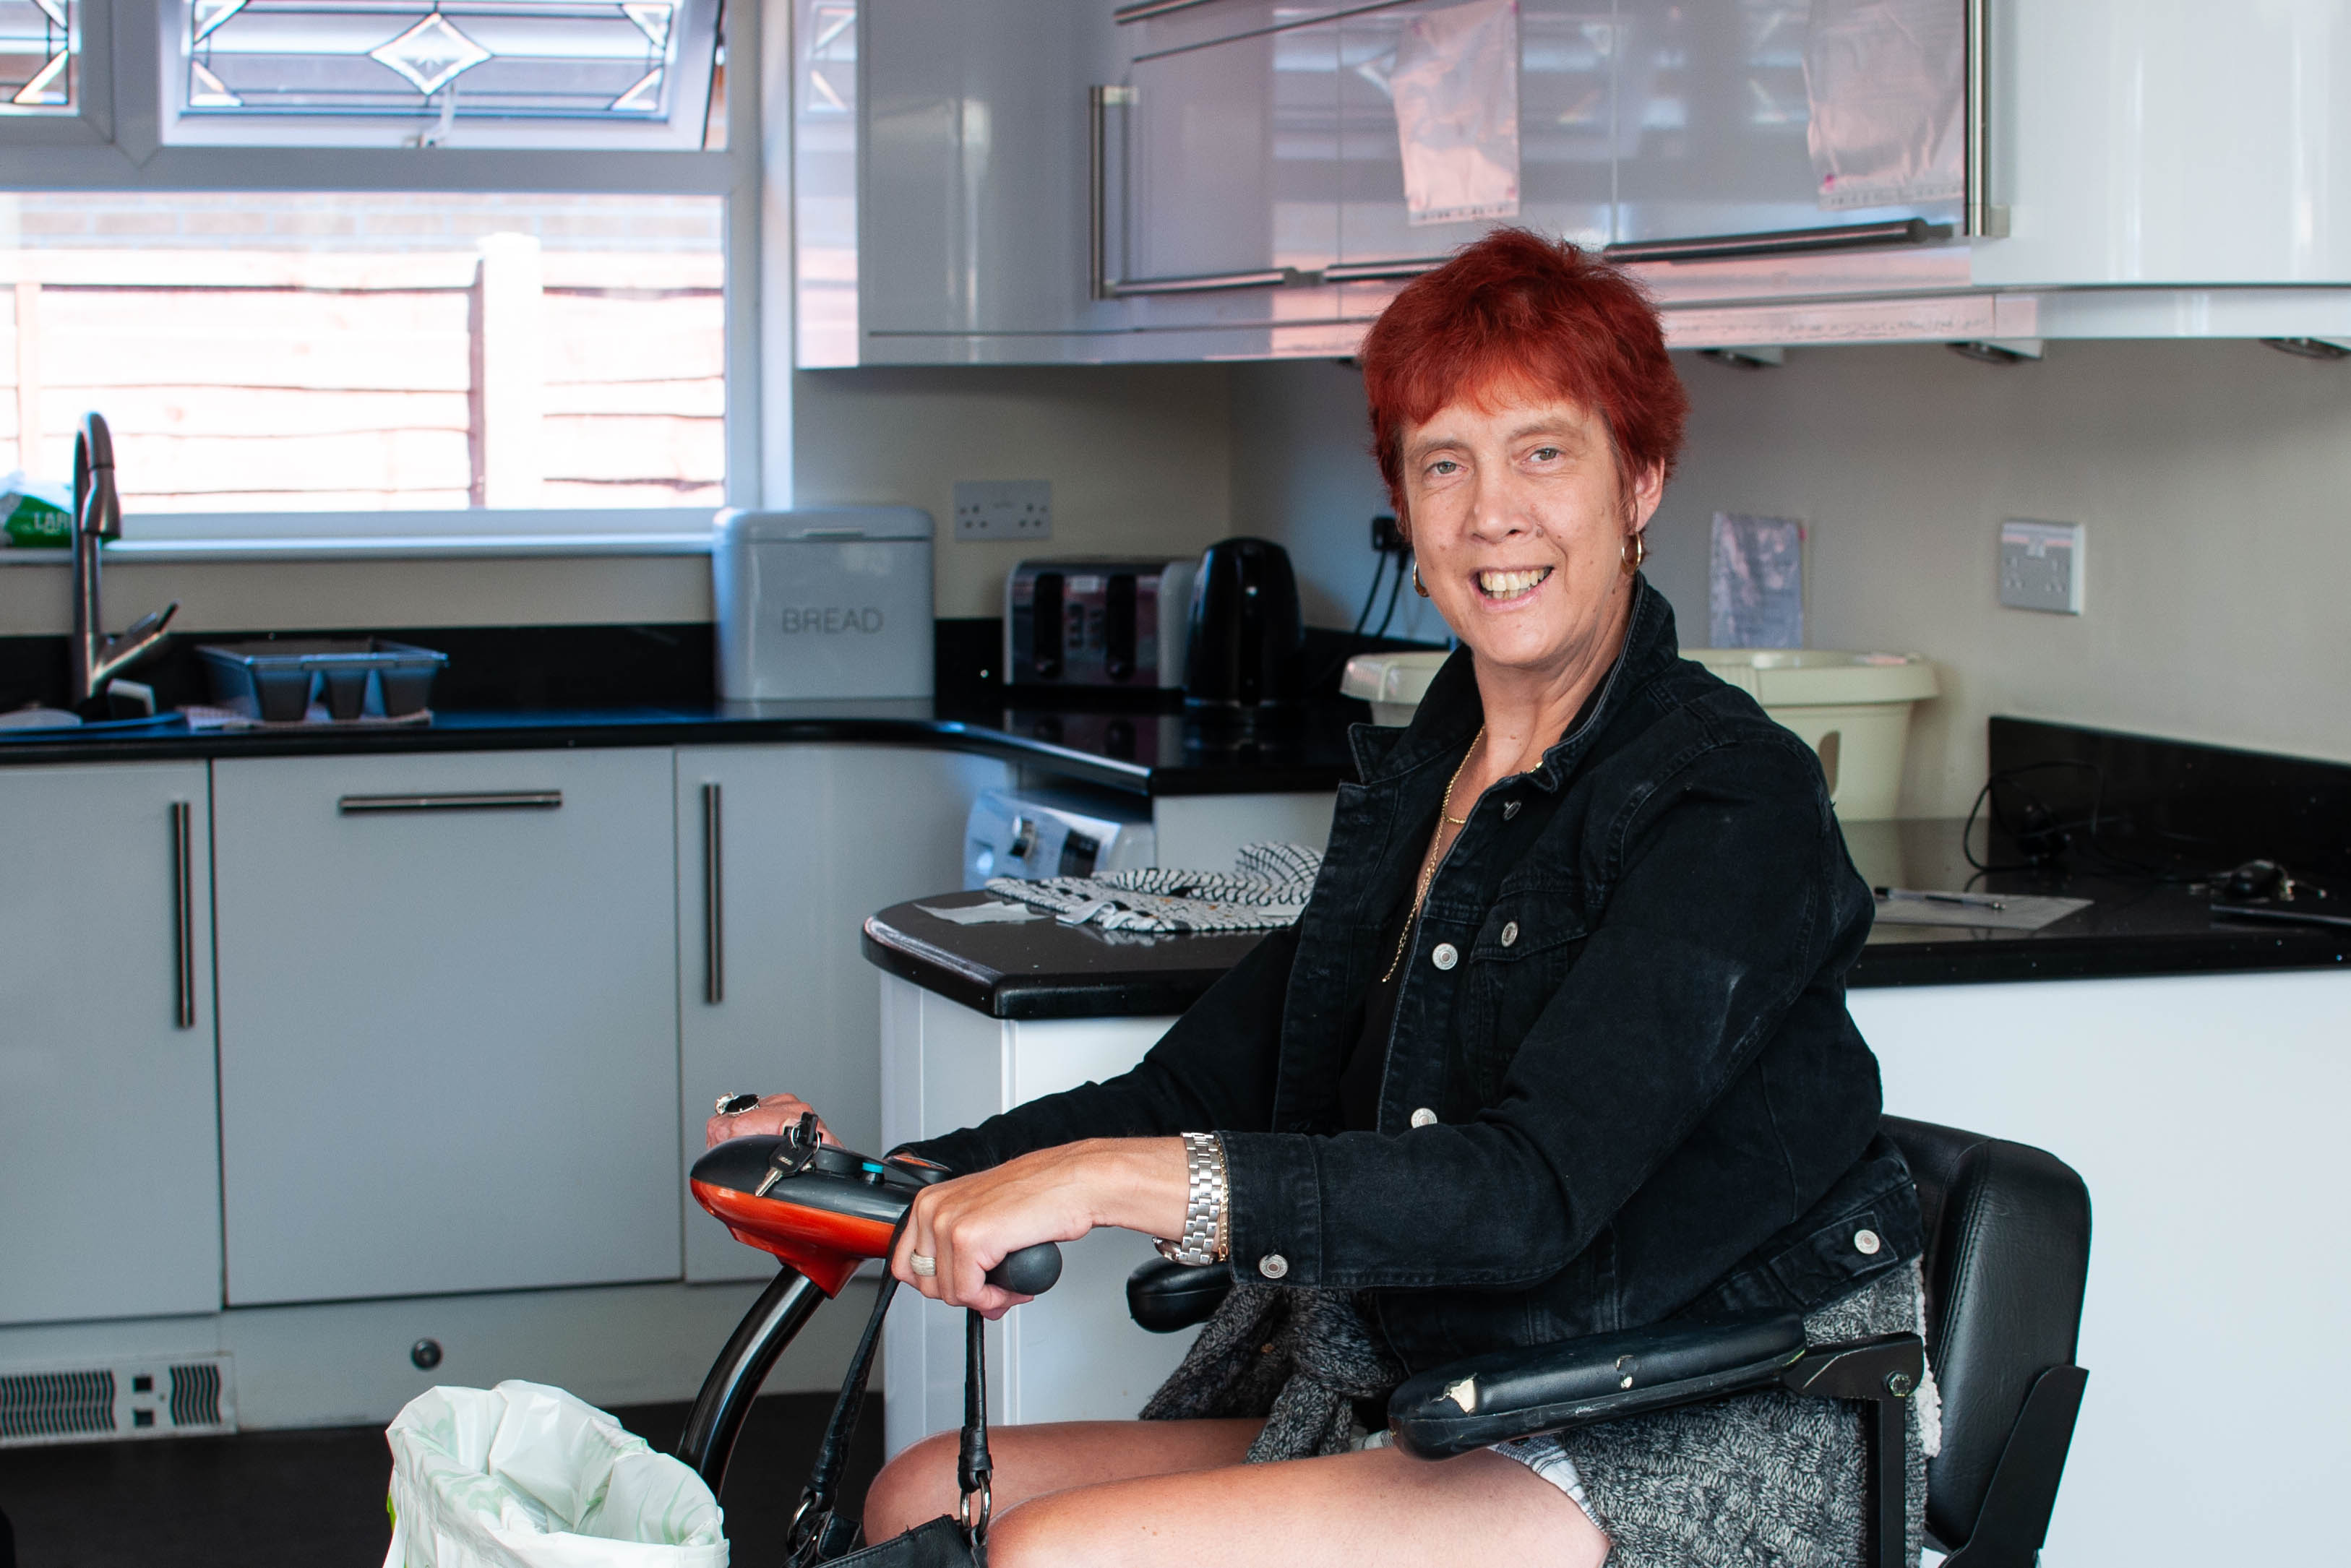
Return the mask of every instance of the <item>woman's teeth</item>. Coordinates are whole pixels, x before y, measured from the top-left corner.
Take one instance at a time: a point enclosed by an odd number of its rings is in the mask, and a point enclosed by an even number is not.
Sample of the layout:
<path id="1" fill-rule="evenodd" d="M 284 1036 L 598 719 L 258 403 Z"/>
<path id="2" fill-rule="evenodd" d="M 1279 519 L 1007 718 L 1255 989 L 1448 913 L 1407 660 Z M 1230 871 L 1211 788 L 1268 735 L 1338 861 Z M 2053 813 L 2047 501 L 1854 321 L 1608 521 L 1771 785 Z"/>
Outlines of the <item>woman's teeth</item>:
<path id="1" fill-rule="evenodd" d="M 1488 598 L 1499 601 L 1514 600 L 1530 592 L 1551 574 L 1551 568 L 1516 570 L 1488 570 L 1478 572 L 1477 580 L 1480 591 Z"/>

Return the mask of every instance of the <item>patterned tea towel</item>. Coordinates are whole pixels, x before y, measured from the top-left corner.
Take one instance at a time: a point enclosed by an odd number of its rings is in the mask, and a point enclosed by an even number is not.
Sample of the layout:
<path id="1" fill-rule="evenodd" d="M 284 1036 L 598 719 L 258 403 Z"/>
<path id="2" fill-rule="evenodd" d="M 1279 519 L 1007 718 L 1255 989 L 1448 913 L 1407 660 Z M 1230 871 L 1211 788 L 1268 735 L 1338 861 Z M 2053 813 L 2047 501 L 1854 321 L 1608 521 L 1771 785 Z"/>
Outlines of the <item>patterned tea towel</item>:
<path id="1" fill-rule="evenodd" d="M 1231 873 L 1148 868 L 1110 873 L 1095 877 L 1057 877 L 1035 881 L 995 877 L 986 883 L 987 890 L 1053 913 L 1063 925 L 1094 924 L 1108 929 L 1149 933 L 1226 932 L 1270 929 L 1295 924 L 1308 898 L 1323 857 L 1319 850 L 1293 843 L 1255 843 L 1244 846 Z"/>

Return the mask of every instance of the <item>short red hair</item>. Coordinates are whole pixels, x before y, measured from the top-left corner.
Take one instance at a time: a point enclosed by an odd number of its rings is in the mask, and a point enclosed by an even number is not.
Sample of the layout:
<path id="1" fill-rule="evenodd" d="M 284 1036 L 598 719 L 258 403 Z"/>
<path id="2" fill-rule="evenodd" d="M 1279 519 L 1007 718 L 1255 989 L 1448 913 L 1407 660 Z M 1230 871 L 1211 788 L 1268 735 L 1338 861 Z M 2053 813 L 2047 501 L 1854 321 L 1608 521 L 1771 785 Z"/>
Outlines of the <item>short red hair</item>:
<path id="1" fill-rule="evenodd" d="M 1405 429 L 1464 399 L 1481 403 L 1498 395 L 1562 396 L 1599 413 L 1609 432 L 1622 477 L 1656 468 L 1669 477 L 1681 445 L 1688 400 L 1667 353 L 1660 319 L 1642 288 L 1626 275 L 1573 245 L 1506 226 L 1461 249 L 1447 264 L 1407 283 L 1372 327 L 1360 350 L 1377 461 L 1399 517 L 1405 516 L 1400 453 Z"/>

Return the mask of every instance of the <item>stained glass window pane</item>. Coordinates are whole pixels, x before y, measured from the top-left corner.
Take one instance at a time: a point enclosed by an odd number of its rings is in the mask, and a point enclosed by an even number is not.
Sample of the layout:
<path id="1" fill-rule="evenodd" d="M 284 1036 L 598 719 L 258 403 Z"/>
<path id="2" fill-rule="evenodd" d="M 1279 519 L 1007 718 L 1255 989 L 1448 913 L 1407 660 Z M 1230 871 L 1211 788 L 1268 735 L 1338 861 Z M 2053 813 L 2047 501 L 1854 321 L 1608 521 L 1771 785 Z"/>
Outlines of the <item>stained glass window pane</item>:
<path id="1" fill-rule="evenodd" d="M 69 480 L 73 431 L 86 410 L 110 421 L 125 507 L 136 515 L 540 507 L 716 507 L 724 498 L 726 413 L 723 197 L 503 193 L 0 193 L 0 273 L 22 280 L 0 290 L 0 474 L 20 465 L 39 481 Z"/>
<path id="2" fill-rule="evenodd" d="M 183 0 L 184 111 L 193 117 L 236 116 L 398 118 L 450 122 L 547 120 L 664 123 L 676 113 L 701 126 L 716 37 L 716 0 Z"/>
<path id="3" fill-rule="evenodd" d="M 0 0 L 0 115 L 73 113 L 78 108 L 80 41 L 78 28 L 78 0 Z"/>

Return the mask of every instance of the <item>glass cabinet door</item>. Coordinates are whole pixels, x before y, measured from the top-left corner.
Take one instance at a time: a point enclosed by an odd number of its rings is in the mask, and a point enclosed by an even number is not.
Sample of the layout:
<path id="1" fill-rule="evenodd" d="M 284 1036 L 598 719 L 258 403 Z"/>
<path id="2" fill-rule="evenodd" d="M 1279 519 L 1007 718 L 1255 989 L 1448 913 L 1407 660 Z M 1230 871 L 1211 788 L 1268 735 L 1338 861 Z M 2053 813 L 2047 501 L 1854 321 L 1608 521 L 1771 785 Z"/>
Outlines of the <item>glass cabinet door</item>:
<path id="1" fill-rule="evenodd" d="M 1151 24 L 1125 82 L 1129 91 L 1106 146 L 1116 178 L 1110 195 L 1116 233 L 1104 259 L 1143 327 L 1278 322 L 1329 315 L 1332 297 L 1322 287 L 1277 281 L 1286 271 L 1312 276 L 1337 259 L 1339 152 L 1336 105 L 1340 27 L 1327 20 L 1289 24 L 1272 5 L 1220 7 L 1232 26 L 1260 25 L 1236 37 L 1155 48 Z"/>
<path id="2" fill-rule="evenodd" d="M 1872 8 L 1823 0 L 1616 0 L 1617 242 L 1633 242 L 1824 227 L 1917 217 L 1956 223 L 1962 0 L 1926 0 Z M 1876 163 L 1880 172 L 1839 191 L 1837 169 Z M 1915 175 L 1897 194 L 1904 183 L 1881 172 L 1907 161 Z M 1936 172 L 1949 165 L 1949 193 L 1936 194 Z"/>
<path id="3" fill-rule="evenodd" d="M 1353 264 L 1442 257 L 1499 223 L 1520 224 L 1588 246 L 1606 244 L 1610 236 L 1612 7 L 1604 1 L 1522 0 L 1520 17 L 1519 142 L 1520 207 L 1517 216 L 1416 225 L 1408 219 L 1396 110 L 1388 81 L 1404 32 L 1416 16 L 1456 4 L 1459 0 L 1415 0 L 1351 17 L 1343 24 L 1338 59 L 1337 98 L 1343 160 L 1339 259 Z"/>

